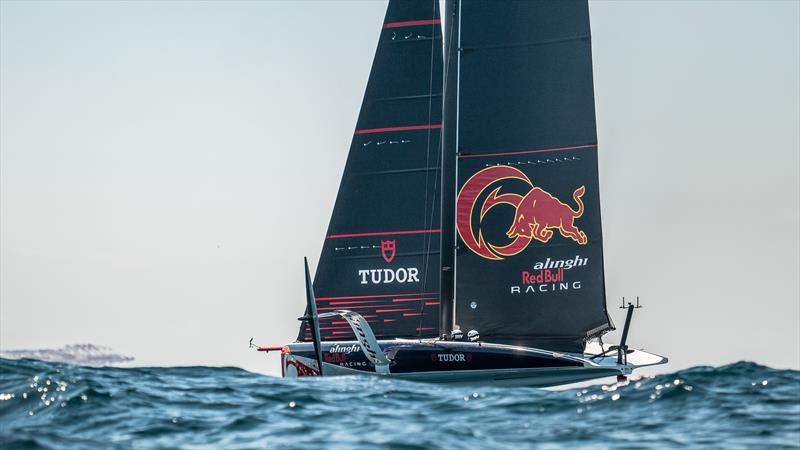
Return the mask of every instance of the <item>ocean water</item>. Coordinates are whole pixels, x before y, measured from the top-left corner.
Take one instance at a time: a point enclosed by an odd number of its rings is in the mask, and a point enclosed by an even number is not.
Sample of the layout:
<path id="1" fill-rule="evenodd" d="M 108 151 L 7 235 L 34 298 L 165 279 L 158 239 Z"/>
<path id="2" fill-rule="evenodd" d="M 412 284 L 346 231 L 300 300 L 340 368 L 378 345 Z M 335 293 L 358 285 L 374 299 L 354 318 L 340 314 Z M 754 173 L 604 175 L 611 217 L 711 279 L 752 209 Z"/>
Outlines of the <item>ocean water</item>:
<path id="1" fill-rule="evenodd" d="M 599 385 L 586 388 L 553 391 L 524 388 L 451 387 L 366 377 L 287 380 L 264 376 L 233 368 L 132 368 L 90 367 L 26 359 L 0 359 L 0 449 L 52 448 L 65 449 L 120 448 L 142 449 L 357 448 L 441 449 L 608 448 L 800 448 L 800 371 L 777 370 L 746 362 L 719 367 L 698 367 L 666 375 L 633 379 L 626 384 Z"/>

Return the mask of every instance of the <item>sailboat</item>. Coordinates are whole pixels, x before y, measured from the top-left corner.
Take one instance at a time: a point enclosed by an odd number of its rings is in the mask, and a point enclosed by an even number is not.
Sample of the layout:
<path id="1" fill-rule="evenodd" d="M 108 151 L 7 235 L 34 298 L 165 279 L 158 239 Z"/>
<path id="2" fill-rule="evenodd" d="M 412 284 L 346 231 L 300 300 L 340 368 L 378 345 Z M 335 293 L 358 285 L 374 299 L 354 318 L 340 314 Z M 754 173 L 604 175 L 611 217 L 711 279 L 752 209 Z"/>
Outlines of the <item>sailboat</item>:
<path id="1" fill-rule="evenodd" d="M 284 377 L 370 375 L 429 382 L 544 387 L 613 376 L 623 378 L 637 368 L 666 363 L 668 359 L 626 345 L 634 305 L 628 303 L 622 342 L 614 347 L 603 344 L 602 336 L 615 328 L 606 309 L 589 14 L 587 0 L 538 1 L 447 0 L 441 15 L 439 0 L 390 0 L 324 245 L 313 282 L 306 262 L 306 308 L 296 341 L 280 347 L 259 347 L 260 351 L 280 351 Z"/>

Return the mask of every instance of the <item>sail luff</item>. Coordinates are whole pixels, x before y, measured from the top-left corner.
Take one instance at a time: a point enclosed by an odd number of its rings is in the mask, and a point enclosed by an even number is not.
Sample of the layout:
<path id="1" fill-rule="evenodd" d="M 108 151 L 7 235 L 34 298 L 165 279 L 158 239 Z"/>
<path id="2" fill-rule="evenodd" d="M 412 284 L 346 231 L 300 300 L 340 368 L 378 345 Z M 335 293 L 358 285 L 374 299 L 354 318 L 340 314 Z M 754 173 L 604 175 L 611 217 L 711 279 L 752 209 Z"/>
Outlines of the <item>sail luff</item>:
<path id="1" fill-rule="evenodd" d="M 605 265 L 604 261 L 600 270 L 602 282 L 600 290 L 602 293 L 602 304 L 605 321 L 592 329 L 586 330 L 585 339 L 587 340 L 601 337 L 605 334 L 616 329 L 608 310 L 606 294 Z M 590 50 L 590 62 L 591 60 L 592 35 L 591 28 L 591 22 L 588 17 L 588 4 L 587 7 L 587 22 L 586 26 Z M 594 100 L 594 66 L 590 63 L 589 71 L 591 80 L 592 97 Z M 597 168 L 596 180 L 599 191 L 600 186 L 599 163 L 595 155 Z M 600 254 L 604 256 L 604 241 L 599 241 Z M 598 203 L 597 208 L 598 217 L 602 217 L 602 204 Z M 593 101 L 593 113 L 596 113 L 596 108 Z M 602 221 L 600 221 L 600 228 L 602 233 Z"/>
<path id="2" fill-rule="evenodd" d="M 444 13 L 447 17 L 444 23 L 444 71 L 442 127 L 441 195 L 441 227 L 443 231 L 440 240 L 441 244 L 440 251 L 441 262 L 440 283 L 441 300 L 439 329 L 440 335 L 449 336 L 454 322 L 456 245 L 455 208 L 457 153 L 457 136 L 458 54 L 459 50 L 457 40 L 459 27 L 458 8 L 459 0 L 446 0 Z"/>

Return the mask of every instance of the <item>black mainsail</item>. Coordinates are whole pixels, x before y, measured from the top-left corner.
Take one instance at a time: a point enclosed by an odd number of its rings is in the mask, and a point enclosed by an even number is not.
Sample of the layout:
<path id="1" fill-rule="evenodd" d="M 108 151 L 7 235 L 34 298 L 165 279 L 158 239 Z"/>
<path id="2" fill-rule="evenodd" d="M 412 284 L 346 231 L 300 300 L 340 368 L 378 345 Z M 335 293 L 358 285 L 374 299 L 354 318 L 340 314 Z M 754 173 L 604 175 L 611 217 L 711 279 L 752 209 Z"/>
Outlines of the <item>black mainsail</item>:
<path id="1" fill-rule="evenodd" d="M 358 312 L 366 319 L 378 338 L 413 337 L 430 337 L 438 334 L 439 310 L 440 163 L 441 159 L 440 133 L 442 109 L 442 42 L 438 0 L 391 0 L 388 7 L 352 143 L 314 281 L 317 304 L 320 313 L 341 309 Z M 341 318 L 320 318 L 321 340 L 352 340 L 354 336 L 350 326 Z M 306 341 L 312 339 L 306 324 L 301 329 L 297 340 Z"/>
<path id="2" fill-rule="evenodd" d="M 443 140 L 443 183 L 453 182 L 458 194 L 443 197 L 444 224 L 448 213 L 455 211 L 455 261 L 449 247 L 443 246 L 443 265 L 454 265 L 454 294 L 444 285 L 442 329 L 454 324 L 464 330 L 477 329 L 484 341 L 572 352 L 583 352 L 586 340 L 612 328 L 605 308 L 605 297 L 589 15 L 586 0 L 548 1 L 524 0 L 447 1 L 445 28 L 447 55 Z M 455 318 L 448 316 L 451 303 Z M 450 280 L 443 274 L 443 284 Z"/>

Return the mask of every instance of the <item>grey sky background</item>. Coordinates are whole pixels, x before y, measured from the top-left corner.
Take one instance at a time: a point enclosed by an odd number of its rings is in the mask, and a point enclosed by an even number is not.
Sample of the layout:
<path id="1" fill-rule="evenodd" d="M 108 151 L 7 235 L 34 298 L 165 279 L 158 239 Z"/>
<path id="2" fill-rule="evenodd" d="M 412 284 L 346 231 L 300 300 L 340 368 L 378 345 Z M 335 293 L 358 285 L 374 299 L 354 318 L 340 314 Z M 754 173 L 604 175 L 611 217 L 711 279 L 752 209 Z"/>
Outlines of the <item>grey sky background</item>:
<path id="1" fill-rule="evenodd" d="M 279 374 L 278 361 L 247 349 L 247 340 L 276 346 L 294 339 L 304 303 L 302 257 L 318 258 L 355 123 L 386 6 L 385 1 L 203 2 L 30 2 L 0 1 L 0 349 L 42 348 L 90 341 L 135 356 L 141 365 L 232 365 L 270 374 Z M 634 318 L 631 343 L 672 358 L 665 370 L 748 359 L 775 367 L 800 368 L 800 3 L 796 1 L 634 2 L 591 1 L 592 26 L 608 303 L 616 323 L 622 325 L 619 297 L 640 295 L 645 306 Z"/>

